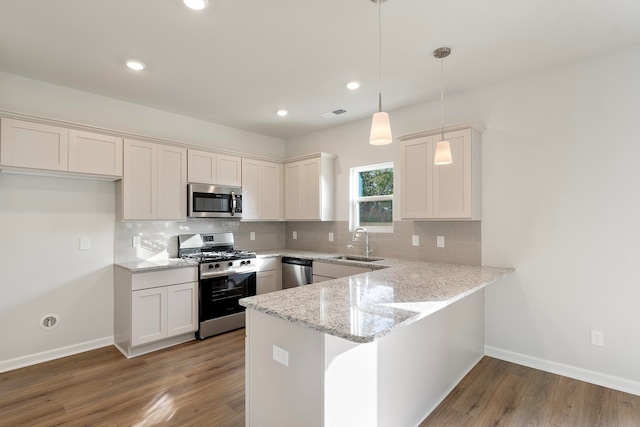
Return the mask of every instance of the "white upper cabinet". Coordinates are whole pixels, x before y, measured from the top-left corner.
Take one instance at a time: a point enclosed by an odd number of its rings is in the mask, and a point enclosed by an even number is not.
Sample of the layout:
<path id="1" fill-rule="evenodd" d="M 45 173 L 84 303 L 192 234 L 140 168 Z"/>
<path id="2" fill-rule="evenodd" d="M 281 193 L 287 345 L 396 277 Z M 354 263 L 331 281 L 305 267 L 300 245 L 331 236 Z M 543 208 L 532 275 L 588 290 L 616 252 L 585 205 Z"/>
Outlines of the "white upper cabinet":
<path id="1" fill-rule="evenodd" d="M 283 202 L 282 198 L 283 188 L 283 166 L 280 164 L 250 159 L 242 159 L 243 220 L 283 220 Z"/>
<path id="2" fill-rule="evenodd" d="M 147 142 L 125 139 L 124 144 L 124 179 L 119 183 L 121 187 L 122 220 L 169 219 L 186 219 L 186 206 L 187 202 L 186 191 L 186 149 Z"/>
<path id="3" fill-rule="evenodd" d="M 158 145 L 158 165 L 157 169 L 158 177 L 157 192 L 158 190 L 157 203 L 157 219 L 186 219 L 187 211 L 187 153 L 185 149 L 171 146 Z"/>
<path id="4" fill-rule="evenodd" d="M 57 171 L 68 171 L 68 140 L 69 132 L 66 128 L 12 119 L 2 118 L 0 123 L 1 129 L 0 161 L 3 166 L 19 167 Z"/>
<path id="5" fill-rule="evenodd" d="M 122 176 L 122 165 L 123 145 L 122 138 L 50 125 L 6 118 L 2 118 L 0 125 L 1 129 L 0 144 L 0 164 L 5 167 L 26 168 L 37 170 L 80 173 L 86 175 L 98 175 L 117 178 Z"/>
<path id="6" fill-rule="evenodd" d="M 123 142 L 122 138 L 106 135 L 76 130 L 70 129 L 69 134 L 69 171 L 74 172 L 115 176 L 122 176 L 123 154 Z"/>
<path id="7" fill-rule="evenodd" d="M 240 187 L 242 183 L 242 159 L 238 157 L 213 153 L 210 152 L 188 149 L 188 182 L 193 183 L 199 183 Z"/>
<path id="8" fill-rule="evenodd" d="M 314 220 L 331 221 L 335 219 L 335 156 L 324 153 L 320 153 L 301 160 L 291 161 L 285 164 L 284 169 L 285 190 L 284 192 L 285 220 Z"/>
<path id="9" fill-rule="evenodd" d="M 433 165 L 436 143 L 441 139 L 437 130 L 408 135 L 401 138 L 401 215 L 403 219 L 462 219 L 479 220 L 481 216 L 480 207 L 480 132 L 484 129 L 476 125 L 463 125 L 445 133 L 445 139 L 449 141 L 452 153 L 453 163 L 449 165 Z"/>

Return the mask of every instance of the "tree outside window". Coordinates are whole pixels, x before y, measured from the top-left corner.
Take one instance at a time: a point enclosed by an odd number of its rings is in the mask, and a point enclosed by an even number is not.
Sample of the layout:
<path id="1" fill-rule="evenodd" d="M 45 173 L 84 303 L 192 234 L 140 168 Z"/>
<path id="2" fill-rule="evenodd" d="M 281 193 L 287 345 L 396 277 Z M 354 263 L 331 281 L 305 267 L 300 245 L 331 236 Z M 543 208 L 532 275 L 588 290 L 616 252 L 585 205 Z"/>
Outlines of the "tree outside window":
<path id="1" fill-rule="evenodd" d="M 351 215 L 350 228 L 364 227 L 373 232 L 393 232 L 393 163 L 383 164 L 351 168 Z"/>

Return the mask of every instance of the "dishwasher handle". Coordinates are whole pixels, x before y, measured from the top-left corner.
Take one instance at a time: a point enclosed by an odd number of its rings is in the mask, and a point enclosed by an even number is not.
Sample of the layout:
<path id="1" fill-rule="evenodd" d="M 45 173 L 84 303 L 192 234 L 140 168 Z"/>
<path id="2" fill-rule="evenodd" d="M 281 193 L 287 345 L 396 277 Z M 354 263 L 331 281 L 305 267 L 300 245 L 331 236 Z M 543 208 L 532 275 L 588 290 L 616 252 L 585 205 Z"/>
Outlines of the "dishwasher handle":
<path id="1" fill-rule="evenodd" d="M 303 266 L 308 267 L 312 267 L 313 262 L 312 260 L 294 257 L 290 257 L 286 256 L 282 258 L 282 263 L 285 264 L 290 264 Z"/>

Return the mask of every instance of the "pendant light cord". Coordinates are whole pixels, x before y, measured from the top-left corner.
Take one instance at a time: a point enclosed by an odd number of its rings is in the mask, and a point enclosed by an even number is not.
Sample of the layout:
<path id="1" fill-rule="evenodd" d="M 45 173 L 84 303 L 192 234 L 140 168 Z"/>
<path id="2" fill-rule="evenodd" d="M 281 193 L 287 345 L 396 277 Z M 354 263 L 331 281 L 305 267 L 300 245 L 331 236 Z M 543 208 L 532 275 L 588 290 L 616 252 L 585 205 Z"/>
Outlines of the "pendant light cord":
<path id="1" fill-rule="evenodd" d="M 382 0 L 378 0 L 378 12 L 379 46 L 379 112 L 382 112 L 382 40 L 381 17 L 381 6 Z"/>
<path id="2" fill-rule="evenodd" d="M 441 140 L 444 141 L 444 80 L 443 61 L 443 57 L 440 58 L 441 62 Z"/>

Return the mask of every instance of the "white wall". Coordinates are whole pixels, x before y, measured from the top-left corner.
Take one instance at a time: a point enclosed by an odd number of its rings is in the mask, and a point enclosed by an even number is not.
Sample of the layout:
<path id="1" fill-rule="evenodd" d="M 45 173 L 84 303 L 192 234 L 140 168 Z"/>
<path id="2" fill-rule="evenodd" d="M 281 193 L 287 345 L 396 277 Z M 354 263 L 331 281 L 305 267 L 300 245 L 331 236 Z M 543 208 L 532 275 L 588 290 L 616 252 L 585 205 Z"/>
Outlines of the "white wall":
<path id="1" fill-rule="evenodd" d="M 585 378 L 609 375 L 638 383 L 640 379 L 640 341 L 638 335 L 640 290 L 635 265 L 640 257 L 637 241 L 640 229 L 640 197 L 635 193 L 640 179 L 640 146 L 635 125 L 640 112 L 640 48 L 632 48 L 526 76 L 446 98 L 446 124 L 476 121 L 488 128 L 482 135 L 483 220 L 482 225 L 483 265 L 516 266 L 516 275 L 486 290 L 485 341 L 487 346 L 516 358 L 548 361 L 550 366 L 587 369 Z M 348 168 L 359 165 L 398 159 L 398 145 L 371 148 L 368 144 L 369 119 L 287 142 L 287 157 L 318 151 L 326 151 L 339 155 L 338 186 L 338 219 L 348 219 Z M 434 102 L 390 113 L 394 136 L 439 127 L 439 102 Z M 590 329 L 602 330 L 605 335 L 605 347 L 590 346 Z"/>
<path id="2" fill-rule="evenodd" d="M 0 341 L 0 371 L 31 362 L 31 357 L 38 353 L 55 351 L 42 357 L 63 355 L 60 349 L 70 346 L 77 350 L 94 345 L 104 345 L 111 342 L 113 334 L 113 291 L 114 215 L 114 182 L 106 182 L 5 174 L 0 174 Z M 53 330 L 45 331 L 39 328 L 40 319 L 51 312 L 60 316 L 59 324 Z M 79 240 L 82 236 L 90 239 L 91 251 L 79 251 Z"/>
<path id="3" fill-rule="evenodd" d="M 0 110 L 4 110 L 99 127 L 178 142 L 280 159 L 284 158 L 285 144 L 283 140 L 252 133 L 118 100 L 18 76 L 0 72 Z"/>

